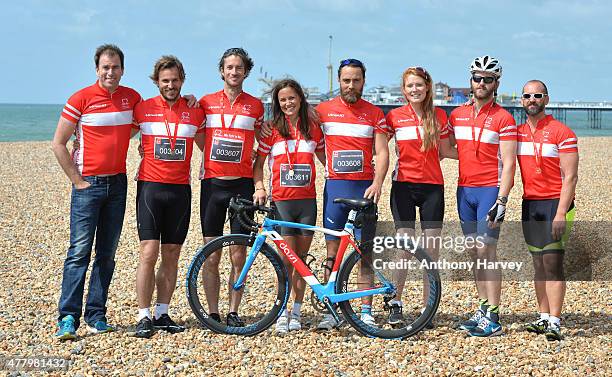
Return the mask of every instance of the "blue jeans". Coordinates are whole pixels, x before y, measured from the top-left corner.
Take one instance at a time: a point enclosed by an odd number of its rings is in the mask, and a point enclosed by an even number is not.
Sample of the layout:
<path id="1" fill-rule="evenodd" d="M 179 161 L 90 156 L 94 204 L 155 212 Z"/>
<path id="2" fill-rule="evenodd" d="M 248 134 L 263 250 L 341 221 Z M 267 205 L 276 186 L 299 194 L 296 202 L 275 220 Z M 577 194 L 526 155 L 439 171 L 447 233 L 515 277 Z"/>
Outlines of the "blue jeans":
<path id="1" fill-rule="evenodd" d="M 85 323 L 92 324 L 100 320 L 106 321 L 106 304 L 109 286 L 113 275 L 115 264 L 114 258 L 121 232 L 126 205 L 127 179 L 125 173 L 112 176 L 95 176 L 83 177 L 92 185 L 86 189 L 76 190 L 73 185 L 71 200 L 70 225 L 70 244 L 64 264 L 61 296 L 59 302 L 59 320 L 70 313 L 75 319 L 75 327 L 78 328 L 81 314 L 86 273 L 89 265 L 94 238 L 96 239 L 95 256 L 91 272 L 84 316 Z"/>

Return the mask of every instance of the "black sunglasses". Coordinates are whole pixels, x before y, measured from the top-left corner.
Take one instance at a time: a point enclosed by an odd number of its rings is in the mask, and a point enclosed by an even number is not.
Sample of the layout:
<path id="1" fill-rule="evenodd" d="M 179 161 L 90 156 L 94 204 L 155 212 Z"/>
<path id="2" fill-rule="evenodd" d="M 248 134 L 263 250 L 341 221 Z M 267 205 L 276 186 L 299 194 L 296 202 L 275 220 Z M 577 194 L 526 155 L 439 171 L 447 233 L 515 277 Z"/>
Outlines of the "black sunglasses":
<path id="1" fill-rule="evenodd" d="M 548 95 L 544 93 L 523 93 L 522 96 L 523 99 L 532 99 L 530 98 L 541 99 Z"/>
<path id="2" fill-rule="evenodd" d="M 356 66 L 361 68 L 365 68 L 363 63 L 359 60 L 355 59 L 345 59 L 340 62 L 340 67 L 338 68 L 341 68 L 345 66 L 350 65 Z"/>
<path id="3" fill-rule="evenodd" d="M 485 77 L 481 76 L 478 76 L 474 75 L 473 77 L 472 75 L 472 80 L 476 83 L 481 83 L 479 82 L 484 81 L 485 84 L 490 84 L 497 80 L 495 79 L 497 78 L 490 76 Z"/>

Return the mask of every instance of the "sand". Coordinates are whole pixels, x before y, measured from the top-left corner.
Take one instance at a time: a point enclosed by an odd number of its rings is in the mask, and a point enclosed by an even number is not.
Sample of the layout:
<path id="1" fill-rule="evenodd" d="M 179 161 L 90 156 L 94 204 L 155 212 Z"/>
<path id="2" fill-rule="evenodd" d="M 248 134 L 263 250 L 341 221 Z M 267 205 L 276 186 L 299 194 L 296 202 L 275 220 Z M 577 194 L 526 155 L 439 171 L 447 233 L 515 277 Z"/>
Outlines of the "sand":
<path id="1" fill-rule="evenodd" d="M 327 333 L 316 332 L 313 328 L 318 317 L 307 303 L 302 310 L 307 327 L 301 332 L 281 337 L 273 335 L 272 330 L 251 338 L 212 334 L 199 326 L 186 301 L 184 284 L 186 267 L 201 243 L 199 212 L 200 185 L 196 175 L 200 156 L 193 160 L 193 209 L 189 234 L 181 256 L 179 276 L 170 314 L 189 328 L 185 333 L 174 335 L 159 333 L 148 341 L 127 336 L 134 326 L 136 313 L 135 274 L 138 258 L 138 241 L 135 218 L 135 182 L 130 180 L 126 216 L 116 258 L 116 271 L 109 295 L 108 318 L 120 331 L 104 335 L 86 336 L 84 327 L 79 328 L 77 341 L 61 343 L 54 336 L 63 263 L 68 245 L 70 185 L 54 158 L 48 142 L 0 143 L 0 195 L 0 259 L 0 355 L 16 357 L 57 356 L 71 360 L 69 375 L 334 375 L 498 375 L 610 375 L 612 363 L 612 304 L 609 279 L 610 253 L 610 226 L 612 200 L 609 138 L 585 138 L 580 139 L 580 158 L 579 181 L 576 195 L 577 221 L 585 224 L 577 237 L 593 258 L 590 281 L 569 281 L 563 318 L 564 341 L 548 342 L 542 337 L 521 331 L 522 324 L 532 319 L 536 310 L 532 283 L 521 278 L 503 284 L 502 313 L 505 336 L 488 339 L 469 338 L 455 326 L 474 309 L 475 289 L 470 281 L 443 281 L 443 294 L 435 328 L 403 341 L 388 341 L 363 337 L 350 327 Z M 455 198 L 457 162 L 442 161 L 446 183 L 446 220 L 457 221 Z M 521 183 L 517 172 L 516 185 L 511 194 L 507 220 L 520 219 Z M 385 184 L 380 210 L 380 221 L 392 221 L 388 205 L 389 177 Z M 134 142 L 128 156 L 128 177 L 133 177 L 139 160 Z M 320 261 L 324 257 L 324 240 L 316 238 L 311 251 Z"/>

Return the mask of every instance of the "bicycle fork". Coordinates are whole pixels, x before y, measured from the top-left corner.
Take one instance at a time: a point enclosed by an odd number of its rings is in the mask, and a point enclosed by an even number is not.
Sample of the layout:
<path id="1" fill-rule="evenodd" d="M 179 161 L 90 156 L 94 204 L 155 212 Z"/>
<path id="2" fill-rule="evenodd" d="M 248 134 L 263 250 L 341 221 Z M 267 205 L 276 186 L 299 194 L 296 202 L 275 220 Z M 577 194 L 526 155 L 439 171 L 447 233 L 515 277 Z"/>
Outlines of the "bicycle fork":
<path id="1" fill-rule="evenodd" d="M 247 255 L 245 263 L 239 276 L 235 282 L 232 287 L 235 291 L 239 291 L 244 287 L 246 279 L 248 272 L 252 266 L 257 255 L 266 239 L 265 235 L 259 234 L 261 235 L 256 236 L 254 243 L 251 249 Z"/>

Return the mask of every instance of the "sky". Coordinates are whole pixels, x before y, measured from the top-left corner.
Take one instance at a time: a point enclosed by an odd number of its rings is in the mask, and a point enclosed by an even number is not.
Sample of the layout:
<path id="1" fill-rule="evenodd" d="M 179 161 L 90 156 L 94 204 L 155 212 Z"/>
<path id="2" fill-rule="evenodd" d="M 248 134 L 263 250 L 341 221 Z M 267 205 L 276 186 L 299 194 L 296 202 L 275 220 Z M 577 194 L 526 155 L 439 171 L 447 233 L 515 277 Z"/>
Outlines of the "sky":
<path id="1" fill-rule="evenodd" d="M 126 54 L 125 71 L 121 84 L 137 89 L 144 98 L 158 95 L 157 89 L 148 77 L 157 58 L 165 54 L 175 54 L 184 64 L 187 76 L 182 92 L 199 96 L 222 89 L 217 66 L 219 58 L 228 47 L 244 47 L 255 61 L 255 67 L 245 82 L 244 90 L 259 97 L 266 85 L 258 79 L 266 73 L 274 78 L 293 77 L 307 87 L 317 87 L 324 93 L 328 87 L 329 35 L 333 36 L 331 59 L 334 70 L 334 88 L 338 87 L 335 71 L 340 60 L 348 57 L 362 60 L 367 67 L 366 88 L 381 85 L 397 86 L 404 69 L 410 66 L 424 66 L 436 81 L 442 81 L 453 87 L 467 86 L 469 78 L 468 66 L 474 57 L 487 54 L 498 58 L 504 68 L 499 92 L 520 93 L 523 84 L 530 79 L 540 79 L 547 83 L 552 101 L 612 101 L 612 51 L 609 47 L 612 40 L 612 1 L 541 1 L 407 0 L 403 1 L 351 0 L 270 1 L 266 0 L 184 1 L 40 1 L 26 0 L 6 2 L 3 6 L 3 21 L 0 25 L 3 50 L 0 66 L 3 76 L 0 103 L 64 103 L 71 94 L 96 81 L 93 57 L 96 46 L 106 43 L 117 44 Z"/>

